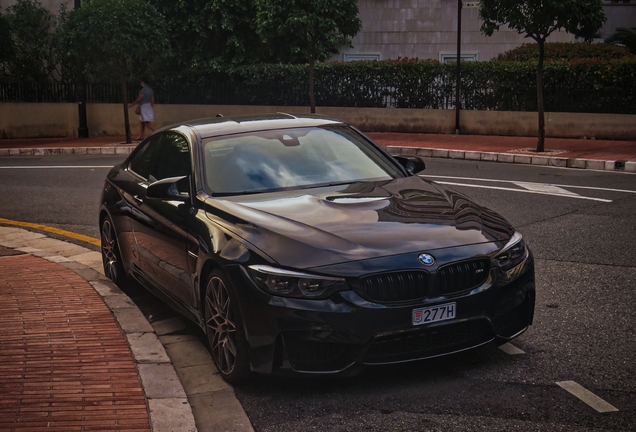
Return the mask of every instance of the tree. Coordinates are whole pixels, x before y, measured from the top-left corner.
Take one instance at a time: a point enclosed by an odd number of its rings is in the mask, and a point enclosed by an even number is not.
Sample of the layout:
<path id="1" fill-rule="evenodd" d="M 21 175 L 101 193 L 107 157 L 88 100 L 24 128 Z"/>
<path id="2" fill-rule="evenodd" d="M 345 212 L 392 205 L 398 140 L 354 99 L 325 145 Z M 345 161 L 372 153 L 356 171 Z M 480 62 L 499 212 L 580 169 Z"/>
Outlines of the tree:
<path id="1" fill-rule="evenodd" d="M 636 54 L 636 27 L 628 28 L 624 27 L 620 27 L 616 29 L 614 34 L 609 37 L 605 39 L 605 43 L 622 46 L 626 47 L 631 53 Z"/>
<path id="2" fill-rule="evenodd" d="M 166 59 L 162 66 L 163 73 L 179 80 L 195 81 L 219 71 L 225 71 L 239 65 L 267 60 L 260 37 L 256 31 L 256 14 L 252 0 L 148 0 L 165 16 L 169 27 L 172 56 Z"/>
<path id="3" fill-rule="evenodd" d="M 148 65 L 154 58 L 164 55 L 169 48 L 167 26 L 164 18 L 147 0 L 92 0 L 84 3 L 80 9 L 75 9 L 69 12 L 64 26 L 62 37 L 63 44 L 69 57 L 82 60 L 92 74 L 104 77 L 116 77 L 121 83 L 122 96 L 127 144 L 131 142 L 126 89 L 127 80 L 144 72 Z"/>
<path id="4" fill-rule="evenodd" d="M 309 96 L 312 113 L 315 113 L 314 78 L 315 61 L 324 61 L 329 55 L 337 53 L 340 47 L 350 43 L 350 39 L 360 30 L 361 25 L 358 15 L 358 9 L 357 0 L 253 0 L 257 11 L 256 15 L 257 29 L 263 40 L 271 49 L 279 51 L 279 55 L 285 55 L 289 56 L 300 55 L 309 63 Z"/>
<path id="5" fill-rule="evenodd" d="M 6 66 L 5 66 L 14 56 L 14 47 L 11 35 L 10 26 L 7 20 L 4 15 L 0 14 L 0 78 L 2 78 L 6 72 L 5 70 Z"/>
<path id="6" fill-rule="evenodd" d="M 555 31 L 562 29 L 577 36 L 589 41 L 595 37 L 605 21 L 601 0 L 480 0 L 479 15 L 483 22 L 481 30 L 485 35 L 490 36 L 503 25 L 507 24 L 509 28 L 513 29 L 529 38 L 533 39 L 539 46 L 539 55 L 537 72 L 538 130 L 537 152 L 544 152 L 545 128 L 543 90 L 543 69 L 546 39 Z"/>
<path id="7" fill-rule="evenodd" d="M 39 83 L 60 78 L 61 72 L 58 68 L 60 64 L 58 59 L 55 32 L 57 25 L 57 19 L 36 0 L 19 0 L 9 7 L 3 17 L 4 24 L 0 21 L 0 38 L 5 39 L 8 31 L 10 39 L 7 46 L 3 41 L 1 51 L 5 51 L 4 58 L 5 72 L 10 78 Z"/>

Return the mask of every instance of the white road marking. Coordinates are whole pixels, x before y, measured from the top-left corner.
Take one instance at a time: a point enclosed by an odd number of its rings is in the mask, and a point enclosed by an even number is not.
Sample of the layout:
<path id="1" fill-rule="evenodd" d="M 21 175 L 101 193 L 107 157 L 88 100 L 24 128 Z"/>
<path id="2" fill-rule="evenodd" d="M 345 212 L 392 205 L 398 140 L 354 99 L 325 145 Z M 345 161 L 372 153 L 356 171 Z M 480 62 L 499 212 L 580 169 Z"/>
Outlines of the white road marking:
<path id="1" fill-rule="evenodd" d="M 557 186 L 549 184 L 538 183 L 520 182 L 512 182 L 516 185 L 531 191 L 544 192 L 555 194 L 567 195 L 574 196 L 580 196 L 573 192 L 568 191 Z"/>
<path id="2" fill-rule="evenodd" d="M 581 400 L 600 413 L 617 412 L 618 409 L 604 400 L 583 387 L 574 381 L 564 381 L 560 382 L 556 382 L 556 384 Z"/>
<path id="3" fill-rule="evenodd" d="M 478 188 L 498 190 L 515 192 L 535 194 L 544 195 L 564 197 L 596 201 L 609 203 L 613 201 L 611 200 L 598 198 L 586 197 L 578 195 L 566 195 L 559 193 L 553 193 L 534 191 L 523 189 L 519 189 L 500 187 L 469 184 L 463 183 L 445 182 L 439 181 L 436 183 L 447 185 L 456 186 L 460 186 Z"/>
<path id="4" fill-rule="evenodd" d="M 515 181 L 506 180 L 490 179 L 479 178 L 465 177 L 447 176 L 435 175 L 428 175 L 424 174 L 420 177 L 429 178 L 439 178 L 459 180 L 465 180 L 485 182 L 506 183 L 518 183 Z M 581 186 L 558 184 L 549 184 L 549 185 L 564 188 L 586 189 L 590 190 L 605 191 L 614 192 L 635 193 L 636 195 L 636 190 L 627 190 L 621 189 L 605 188 L 586 186 Z M 544 183 L 536 183 L 534 184 L 548 185 Z"/>
<path id="5" fill-rule="evenodd" d="M 98 168 L 113 168 L 112 164 L 107 166 L 0 166 L 0 169 L 57 169 L 78 168 L 89 168 L 93 169 Z"/>
<path id="6" fill-rule="evenodd" d="M 506 343 L 498 347 L 500 350 L 509 355 L 516 355 L 525 354 L 525 352 L 510 343 Z"/>

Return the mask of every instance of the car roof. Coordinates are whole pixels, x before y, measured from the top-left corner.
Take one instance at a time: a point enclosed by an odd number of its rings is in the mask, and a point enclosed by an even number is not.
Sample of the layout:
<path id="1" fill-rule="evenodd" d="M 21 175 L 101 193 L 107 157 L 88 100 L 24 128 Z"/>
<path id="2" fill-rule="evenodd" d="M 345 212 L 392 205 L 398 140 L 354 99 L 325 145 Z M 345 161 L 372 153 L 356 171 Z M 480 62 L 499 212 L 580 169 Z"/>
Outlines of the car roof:
<path id="1" fill-rule="evenodd" d="M 204 118 L 186 121 L 166 127 L 161 129 L 161 131 L 174 129 L 183 126 L 189 127 L 199 134 L 203 139 L 216 136 L 265 130 L 331 125 L 340 124 L 344 124 L 342 121 L 324 116 L 307 114 L 293 114 L 279 112 L 275 113 Z"/>

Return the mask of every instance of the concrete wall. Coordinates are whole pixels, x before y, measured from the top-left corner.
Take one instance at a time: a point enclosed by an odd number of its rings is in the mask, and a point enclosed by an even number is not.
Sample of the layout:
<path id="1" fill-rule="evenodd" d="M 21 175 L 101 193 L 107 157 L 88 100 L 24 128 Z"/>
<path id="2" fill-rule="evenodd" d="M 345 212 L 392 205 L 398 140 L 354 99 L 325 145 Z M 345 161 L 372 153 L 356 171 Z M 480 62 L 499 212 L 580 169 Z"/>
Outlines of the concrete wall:
<path id="1" fill-rule="evenodd" d="M 318 114 L 341 119 L 365 131 L 381 131 L 435 133 L 455 133 L 455 110 L 429 110 L 417 109 L 317 107 Z M 76 104 L 16 103 L 0 103 L 0 137 L 6 138 L 49 137 L 71 137 L 77 135 L 78 116 Z M 550 137 L 613 139 L 618 140 L 636 140 L 636 115 L 561 113 L 546 113 L 546 135 Z M 487 135 L 537 136 L 537 114 L 531 112 L 473 111 L 461 111 L 460 124 L 462 134 Z M 220 113 L 225 116 L 269 112 L 309 113 L 309 107 L 178 105 L 155 105 L 156 120 L 154 125 L 161 127 L 195 118 L 212 117 Z M 124 117 L 122 104 L 87 104 L 88 127 L 91 136 L 107 135 L 116 136 L 124 135 Z M 138 117 L 129 109 L 132 133 L 136 134 L 138 130 Z"/>
<path id="2" fill-rule="evenodd" d="M 343 47 L 340 54 L 334 56 L 333 60 L 345 60 L 345 55 L 358 54 L 379 54 L 381 60 L 403 57 L 440 60 L 440 54 L 456 54 L 457 30 L 457 1 L 443 0 L 358 0 L 359 16 L 362 26 L 361 30 L 352 40 L 352 47 Z M 501 53 L 532 41 L 503 25 L 492 37 L 485 37 L 480 30 L 482 22 L 478 16 L 478 7 L 467 7 L 462 9 L 462 29 L 461 48 L 462 54 L 466 53 L 475 54 L 477 61 L 489 60 Z M 575 40 L 574 36 L 563 32 L 555 32 L 549 37 L 548 42 L 570 42 Z"/>

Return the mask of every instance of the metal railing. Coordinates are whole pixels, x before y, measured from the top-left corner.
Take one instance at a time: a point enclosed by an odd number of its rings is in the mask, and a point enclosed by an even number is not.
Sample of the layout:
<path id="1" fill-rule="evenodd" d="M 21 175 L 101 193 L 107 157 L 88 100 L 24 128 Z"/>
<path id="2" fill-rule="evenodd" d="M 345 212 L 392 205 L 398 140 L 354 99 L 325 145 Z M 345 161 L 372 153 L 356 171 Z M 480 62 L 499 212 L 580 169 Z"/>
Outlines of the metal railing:
<path id="1" fill-rule="evenodd" d="M 453 109 L 455 105 L 455 83 L 438 79 L 432 82 L 409 83 L 405 85 L 377 83 L 363 85 L 344 81 L 324 82 L 317 81 L 315 85 L 315 97 L 317 106 Z M 272 81 L 265 81 L 257 84 L 226 82 L 213 82 L 205 85 L 159 86 L 154 87 L 157 103 L 171 104 L 246 105 L 309 106 L 308 83 L 291 83 Z M 544 92 L 545 110 L 553 112 L 575 112 L 636 114 L 636 97 L 618 89 L 607 88 L 599 89 L 545 88 Z M 462 88 L 461 101 L 463 110 L 537 111 L 536 88 L 521 88 L 492 87 L 482 88 L 466 86 Z M 0 102 L 76 102 L 75 85 L 56 82 L 42 83 L 0 83 Z M 120 83 L 87 83 L 87 102 L 92 103 L 122 103 Z M 138 97 L 139 83 L 129 83 L 127 87 L 127 103 Z"/>

